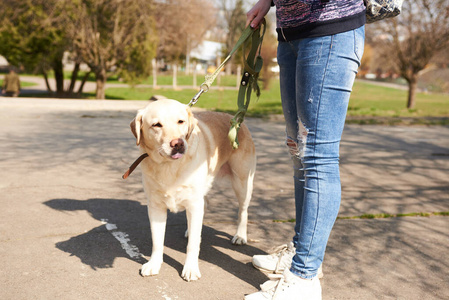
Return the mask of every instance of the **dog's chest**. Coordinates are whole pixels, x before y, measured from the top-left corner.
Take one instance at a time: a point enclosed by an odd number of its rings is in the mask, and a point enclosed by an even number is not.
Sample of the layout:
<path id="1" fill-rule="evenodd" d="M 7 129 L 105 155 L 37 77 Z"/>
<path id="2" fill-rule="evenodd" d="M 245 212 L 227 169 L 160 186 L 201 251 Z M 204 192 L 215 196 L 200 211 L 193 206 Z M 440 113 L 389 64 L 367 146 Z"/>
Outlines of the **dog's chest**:
<path id="1" fill-rule="evenodd" d="M 155 178 L 146 177 L 144 180 L 147 191 L 150 201 L 155 203 L 161 206 L 165 206 L 170 211 L 175 213 L 186 209 L 194 203 L 200 202 L 204 202 L 204 197 L 210 189 L 213 181 L 213 177 L 202 172 L 193 172 L 190 174 L 185 172 L 184 176 L 177 177 L 177 176 L 170 177 L 162 176 L 166 174 L 161 173 Z"/>
<path id="2" fill-rule="evenodd" d="M 156 191 L 160 196 L 158 197 L 163 203 L 167 208 L 169 210 L 174 213 L 185 210 L 193 199 L 190 199 L 194 193 L 193 187 L 184 185 L 176 188 L 177 189 L 161 190 Z"/>

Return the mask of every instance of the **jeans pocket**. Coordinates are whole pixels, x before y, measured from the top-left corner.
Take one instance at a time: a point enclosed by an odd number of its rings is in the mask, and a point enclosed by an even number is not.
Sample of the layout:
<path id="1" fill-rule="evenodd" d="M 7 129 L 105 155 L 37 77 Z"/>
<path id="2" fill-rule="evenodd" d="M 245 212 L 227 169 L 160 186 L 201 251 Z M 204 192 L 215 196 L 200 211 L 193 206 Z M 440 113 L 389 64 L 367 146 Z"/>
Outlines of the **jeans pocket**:
<path id="1" fill-rule="evenodd" d="M 359 64 L 360 64 L 363 54 L 364 50 L 365 36 L 365 26 L 362 26 L 357 29 L 354 30 L 354 52 L 358 60 Z"/>

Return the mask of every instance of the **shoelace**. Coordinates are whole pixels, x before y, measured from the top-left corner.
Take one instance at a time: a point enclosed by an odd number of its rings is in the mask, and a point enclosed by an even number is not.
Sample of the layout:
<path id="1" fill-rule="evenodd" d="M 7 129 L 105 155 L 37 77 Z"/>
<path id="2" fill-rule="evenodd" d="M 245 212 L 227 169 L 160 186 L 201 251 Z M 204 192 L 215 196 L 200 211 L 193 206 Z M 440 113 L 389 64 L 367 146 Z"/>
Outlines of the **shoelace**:
<path id="1" fill-rule="evenodd" d="M 261 291 L 268 294 L 272 296 L 272 300 L 275 300 L 280 292 L 282 291 L 284 286 L 288 286 L 288 282 L 285 281 L 285 277 L 281 274 L 269 274 L 268 276 L 271 280 L 267 281 L 260 286 L 261 287 Z"/>
<path id="2" fill-rule="evenodd" d="M 291 250 L 287 244 L 284 244 L 275 249 L 275 253 L 277 254 L 272 254 L 273 256 L 278 255 L 278 259 L 274 273 L 278 273 L 281 268 L 283 268 L 287 267 L 288 263 L 288 261 L 286 265 L 286 263 L 282 261 L 283 256 L 287 253 L 285 252 L 291 251 Z"/>
<path id="3" fill-rule="evenodd" d="M 288 245 L 286 244 L 284 244 L 279 246 L 275 248 L 274 248 L 271 254 L 272 256 L 276 256 L 277 255 L 284 250 L 288 249 Z"/>

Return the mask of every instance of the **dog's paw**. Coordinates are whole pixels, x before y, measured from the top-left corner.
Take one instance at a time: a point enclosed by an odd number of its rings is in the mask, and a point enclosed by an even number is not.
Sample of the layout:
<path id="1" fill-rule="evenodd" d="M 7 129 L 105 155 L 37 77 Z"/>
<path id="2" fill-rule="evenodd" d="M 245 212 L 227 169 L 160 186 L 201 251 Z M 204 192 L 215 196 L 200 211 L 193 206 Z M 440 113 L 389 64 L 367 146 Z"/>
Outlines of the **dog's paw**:
<path id="1" fill-rule="evenodd" d="M 186 264 L 184 267 L 181 275 L 183 279 L 189 282 L 192 281 L 197 280 L 201 278 L 201 274 L 199 268 L 197 264 L 195 265 L 191 264 L 191 265 Z"/>
<path id="2" fill-rule="evenodd" d="M 159 274 L 160 269 L 162 264 L 161 262 L 157 262 L 150 259 L 150 261 L 149 261 L 142 266 L 141 271 L 141 275 L 144 276 L 153 276 Z"/>
<path id="3" fill-rule="evenodd" d="M 240 237 L 239 235 L 235 235 L 232 239 L 232 244 L 239 245 L 246 245 L 247 243 L 247 238 L 245 237 Z"/>

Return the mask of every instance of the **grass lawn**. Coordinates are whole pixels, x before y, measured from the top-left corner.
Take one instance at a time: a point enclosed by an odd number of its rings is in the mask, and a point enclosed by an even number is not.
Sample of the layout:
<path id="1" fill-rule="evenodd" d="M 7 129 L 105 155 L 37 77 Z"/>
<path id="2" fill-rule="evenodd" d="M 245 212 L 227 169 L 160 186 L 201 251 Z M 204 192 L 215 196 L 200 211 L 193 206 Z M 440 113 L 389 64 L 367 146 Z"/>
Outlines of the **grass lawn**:
<path id="1" fill-rule="evenodd" d="M 28 87 L 37 85 L 36 83 L 30 82 L 22 81 L 20 82 L 22 87 Z M 3 79 L 0 79 L 0 86 L 3 86 Z"/>
<path id="2" fill-rule="evenodd" d="M 221 74 L 214 83 L 214 86 L 228 86 L 235 87 L 237 84 L 237 75 L 227 75 Z M 178 86 L 193 86 L 193 75 L 183 75 L 182 73 L 177 76 L 177 82 Z M 170 75 L 161 75 L 157 77 L 157 84 L 161 86 L 166 85 L 171 86 L 173 83 L 173 77 Z M 199 86 L 204 80 L 204 74 L 197 74 L 197 85 Z M 139 84 L 148 84 L 153 85 L 153 77 L 151 76 Z"/>
<path id="3" fill-rule="evenodd" d="M 106 91 L 106 97 L 109 99 L 122 99 L 147 100 L 153 95 L 162 95 L 168 98 L 176 99 L 183 103 L 187 104 L 198 91 L 195 89 L 185 89 L 181 90 L 165 89 L 139 88 L 108 88 Z M 234 112 L 237 108 L 237 100 L 238 90 L 211 89 L 209 92 L 203 94 L 195 106 L 217 111 Z M 280 98 L 279 88 L 270 88 L 272 89 L 262 91 L 260 99 L 258 99 L 254 92 L 251 98 L 251 103 L 249 108 L 248 115 L 255 116 L 260 116 L 270 114 L 281 114 L 282 110 Z M 90 98 L 95 95 L 89 94 Z"/>
<path id="4" fill-rule="evenodd" d="M 444 119 L 442 124 L 449 125 L 449 95 L 436 93 L 432 94 L 417 93 L 416 107 L 410 110 L 406 108 L 407 91 L 388 87 L 384 87 L 364 81 L 356 81 L 351 97 L 348 110 L 348 120 L 357 123 L 374 123 L 391 124 L 391 120 L 407 118 L 417 120 L 436 118 Z M 137 87 L 125 87 L 123 88 L 107 88 L 106 93 L 107 99 L 131 100 L 147 100 L 154 95 L 161 95 L 178 100 L 184 103 L 188 103 L 198 90 L 191 88 L 176 90 L 169 88 L 161 88 L 157 89 Z M 278 79 L 274 78 L 268 90 L 262 90 L 260 100 L 254 94 L 248 112 L 249 116 L 259 117 L 274 114 L 282 114 Z M 196 106 L 212 110 L 234 113 L 237 108 L 237 90 L 221 89 L 212 89 L 207 93 L 203 94 Z M 217 80 L 213 85 L 214 87 L 221 86 L 232 87 L 236 86 L 236 76 L 222 74 L 218 84 Z M 179 86 L 193 86 L 193 78 L 180 72 L 177 79 Z M 161 75 L 157 78 L 158 86 L 172 86 L 172 75 Z M 197 87 L 204 81 L 204 75 L 197 75 Z M 120 83 L 116 77 L 108 78 L 108 83 Z M 152 85 L 152 76 L 140 84 Z M 95 93 L 87 93 L 83 95 L 88 98 L 95 98 Z M 24 82 L 23 86 L 30 86 L 34 84 Z M 93 74 L 89 80 L 94 80 Z M 434 124 L 429 123 L 425 120 L 424 124 Z"/>
<path id="5" fill-rule="evenodd" d="M 449 117 L 449 95 L 445 94 L 431 94 L 417 93 L 416 108 L 410 110 L 406 108 L 407 95 L 407 91 L 400 90 L 359 81 L 355 82 L 348 109 L 348 117 L 351 118 L 408 118 Z M 174 90 L 170 89 L 132 88 L 108 88 L 105 95 L 109 99 L 119 99 L 148 100 L 151 96 L 156 94 L 179 100 L 184 103 L 188 103 L 195 94 L 197 90 L 193 89 Z M 263 90 L 259 99 L 253 94 L 252 101 L 248 111 L 248 115 L 253 116 L 262 116 L 270 114 L 282 114 L 282 109 L 280 100 L 279 83 L 275 78 L 268 90 Z M 237 107 L 237 90 L 212 89 L 208 93 L 204 93 L 196 105 L 198 107 L 219 111 L 223 111 L 232 113 L 236 111 Z M 88 97 L 94 97 L 94 94 L 87 94 Z"/>
<path id="6" fill-rule="evenodd" d="M 430 116 L 439 117 L 449 117 L 449 95 L 445 94 L 433 94 L 417 93 L 416 106 L 414 109 L 406 109 L 407 95 L 407 91 L 400 90 L 392 88 L 378 86 L 373 84 L 362 82 L 356 82 L 354 86 L 349 105 L 348 112 L 348 116 L 369 116 L 392 117 L 426 117 Z"/>
<path id="7" fill-rule="evenodd" d="M 214 85 L 235 87 L 237 84 L 237 80 L 236 75 L 229 75 L 221 74 L 217 80 Z M 193 86 L 193 75 L 187 75 L 183 72 L 179 72 L 177 76 L 177 86 Z M 173 86 L 173 75 L 166 73 L 162 73 L 157 76 L 157 84 L 160 86 Z M 107 78 L 107 83 L 125 83 L 119 80 L 117 75 L 112 75 Z M 153 85 L 153 77 L 149 76 L 148 78 L 138 83 L 138 84 Z M 197 85 L 200 85 L 204 80 L 204 74 L 197 74 Z M 64 71 L 64 79 L 71 79 L 71 71 Z M 95 75 L 91 72 L 88 77 L 87 81 L 95 82 Z M 78 80 L 81 80 L 84 76 L 86 72 L 80 71 L 78 74 Z M 53 72 L 49 72 L 48 75 L 49 78 L 54 78 Z M 29 74 L 29 76 L 39 76 L 37 75 Z"/>
<path id="8" fill-rule="evenodd" d="M 237 84 L 237 75 L 226 75 L 222 72 L 219 77 L 214 83 L 214 86 L 222 86 L 235 87 Z M 193 86 L 193 75 L 187 75 L 183 72 L 179 72 L 177 76 L 177 86 Z M 173 75 L 166 73 L 162 73 L 157 75 L 157 84 L 160 86 L 173 86 Z M 107 78 L 107 83 L 126 83 L 119 80 L 117 75 L 112 75 Z M 148 78 L 138 83 L 138 84 L 153 85 L 153 77 L 149 76 Z M 204 74 L 197 74 L 197 85 L 199 86 L 204 80 Z M 64 71 L 64 79 L 68 80 L 71 79 L 71 71 Z M 88 77 L 87 81 L 95 82 L 95 75 L 91 72 Z M 84 76 L 86 72 L 80 71 L 78 74 L 78 80 L 81 80 Z M 38 77 L 42 77 L 41 75 L 21 73 L 20 75 L 33 76 Z M 48 74 L 48 78 L 54 79 L 54 74 L 51 70 Z"/>

